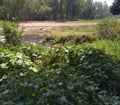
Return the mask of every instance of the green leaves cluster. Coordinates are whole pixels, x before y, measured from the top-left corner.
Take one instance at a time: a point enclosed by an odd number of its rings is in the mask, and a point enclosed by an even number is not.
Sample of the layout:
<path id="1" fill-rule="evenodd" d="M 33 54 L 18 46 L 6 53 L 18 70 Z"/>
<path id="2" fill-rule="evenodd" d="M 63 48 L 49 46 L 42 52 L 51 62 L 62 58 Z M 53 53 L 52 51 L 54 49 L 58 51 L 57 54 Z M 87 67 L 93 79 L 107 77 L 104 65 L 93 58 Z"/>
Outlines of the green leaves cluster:
<path id="1" fill-rule="evenodd" d="M 18 30 L 19 24 L 15 22 L 4 21 L 3 23 L 2 21 L 3 25 L 3 34 L 5 35 L 6 43 L 7 43 L 14 46 L 22 44 L 21 43 L 21 38 L 22 30 L 21 32 Z"/>
<path id="2" fill-rule="evenodd" d="M 58 37 L 54 36 L 45 36 L 44 40 L 43 38 L 43 43 L 47 44 L 48 43 L 50 45 L 61 44 L 65 45 L 63 44 L 71 44 L 69 45 L 76 44 L 90 43 L 91 43 L 97 39 L 95 36 L 83 35 L 71 35 L 67 36 L 62 36 Z"/>
<path id="3" fill-rule="evenodd" d="M 60 105 L 117 105 L 119 101 L 120 85 L 118 84 L 120 81 L 120 62 L 112 59 L 112 57 L 101 50 L 91 47 L 82 48 L 75 46 L 55 46 L 51 48 L 45 48 L 45 46 L 43 51 L 42 49 L 43 47 L 38 46 L 33 44 L 21 47 L 19 51 L 23 53 L 7 52 L 0 52 L 0 104 L 3 105 Z"/>

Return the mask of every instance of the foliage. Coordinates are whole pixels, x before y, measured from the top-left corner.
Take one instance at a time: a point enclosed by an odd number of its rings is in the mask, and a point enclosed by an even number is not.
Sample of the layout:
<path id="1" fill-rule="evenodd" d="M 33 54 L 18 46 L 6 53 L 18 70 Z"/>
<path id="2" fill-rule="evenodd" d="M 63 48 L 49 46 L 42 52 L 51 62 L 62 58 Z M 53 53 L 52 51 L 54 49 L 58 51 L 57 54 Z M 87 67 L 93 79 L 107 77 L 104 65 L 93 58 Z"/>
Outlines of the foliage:
<path id="1" fill-rule="evenodd" d="M 26 57 L 23 54 L 19 53 L 14 54 L 9 52 L 2 53 L 1 51 L 0 56 L 0 86 L 1 90 L 0 91 L 1 91 L 0 98 L 0 104 L 5 105 L 12 104 L 12 99 L 15 94 L 18 94 L 17 91 L 18 87 L 19 88 L 18 84 L 20 83 L 20 78 L 24 77 L 24 76 L 38 71 L 32 62 Z M 18 97 L 16 97 L 17 98 L 20 96 L 18 95 Z M 11 99 L 11 103 L 10 101 Z M 10 95 L 7 95 L 8 94 Z M 15 99 L 15 96 L 14 98 Z"/>
<path id="2" fill-rule="evenodd" d="M 113 59 L 120 60 L 120 53 L 119 55 L 120 51 L 120 41 L 118 40 L 113 40 L 115 41 L 111 40 L 103 39 L 105 40 L 97 40 L 95 41 L 90 45 L 87 46 L 91 46 L 99 49 L 104 51 L 113 56 Z"/>
<path id="3" fill-rule="evenodd" d="M 110 9 L 112 14 L 116 15 L 120 14 L 120 10 L 119 5 L 120 7 L 120 1 L 118 0 L 114 0 L 114 2 Z"/>
<path id="4" fill-rule="evenodd" d="M 23 31 L 19 32 L 18 27 L 19 27 L 18 23 L 14 22 L 4 21 L 3 24 L 3 34 L 5 35 L 6 43 L 7 43 L 14 46 L 22 44 L 21 43 L 21 36 L 22 32 Z"/>
<path id="5" fill-rule="evenodd" d="M 106 19 L 102 21 L 98 24 L 98 25 L 97 29 L 99 37 L 101 38 L 114 39 L 119 37 L 120 33 L 120 22 L 118 20 L 110 19 Z"/>
<path id="6" fill-rule="evenodd" d="M 96 37 L 95 36 L 85 35 L 70 35 L 68 36 L 57 36 L 59 37 L 55 36 L 45 36 L 44 40 L 42 41 L 47 44 L 47 43 L 51 45 L 60 44 L 64 44 L 62 45 L 67 44 L 71 44 L 69 45 L 78 44 L 88 43 L 86 42 L 91 43 L 96 40 Z"/>
<path id="7" fill-rule="evenodd" d="M 13 17 L 17 18 L 22 21 L 35 20 L 50 20 L 63 21 L 70 20 L 85 19 L 103 18 L 110 15 L 109 8 L 107 4 L 101 2 L 97 2 L 95 3 L 91 0 L 55 0 L 0 0 L 0 19 L 7 20 L 5 19 L 12 20 Z M 22 15 L 23 14 L 25 15 Z"/>
<path id="8" fill-rule="evenodd" d="M 7 48 L 1 47 L 0 53 L 0 104 L 3 105 L 60 105 L 117 105 L 119 101 L 120 85 L 118 84 L 120 81 L 120 62 L 114 59 L 108 54 L 101 50 L 91 47 L 80 48 L 79 46 L 63 46 L 57 45 L 51 48 L 47 48 L 39 46 L 32 44 L 28 45 L 24 45 L 19 49 L 16 47 L 11 47 L 11 50 L 7 49 L 5 53 L 1 51 Z M 35 60 L 42 62 L 40 63 L 36 63 Z M 15 51 L 20 51 L 24 53 L 21 53 Z"/>
<path id="9" fill-rule="evenodd" d="M 93 42 L 95 39 L 88 36 L 84 35 L 82 36 L 72 36 L 62 37 L 46 36 L 45 40 L 52 45 L 51 47 L 44 47 L 33 43 L 29 44 L 24 44 L 18 47 L 16 46 L 10 46 L 14 44 L 0 43 L 0 104 L 3 105 L 117 105 L 120 101 L 120 85 L 118 84 L 120 81 L 120 59 L 119 52 L 120 48 L 119 46 L 120 42 L 117 40 L 101 40 Z M 67 46 L 63 45 L 69 43 L 74 44 L 78 44 L 85 43 L 84 45 L 80 46 Z M 117 38 L 119 37 L 116 31 L 115 36 L 109 36 L 110 39 Z M 85 46 L 86 42 L 93 43 L 89 45 Z M 53 46 L 55 44 L 63 44 L 61 45 L 57 45 Z M 110 31 L 113 29 L 109 27 Z M 107 35 L 111 35 L 108 32 Z M 106 36 L 101 38 L 107 38 Z M 116 22 L 113 26 L 115 26 Z M 109 25 L 111 25 L 113 22 Z M 11 31 L 7 33 L 10 33 Z"/>
<path id="10" fill-rule="evenodd" d="M 91 43 L 95 40 L 96 40 L 96 38 L 92 36 L 87 35 L 83 35 L 79 37 L 78 35 L 75 39 L 75 44 L 79 44 L 88 43 L 86 42 Z"/>

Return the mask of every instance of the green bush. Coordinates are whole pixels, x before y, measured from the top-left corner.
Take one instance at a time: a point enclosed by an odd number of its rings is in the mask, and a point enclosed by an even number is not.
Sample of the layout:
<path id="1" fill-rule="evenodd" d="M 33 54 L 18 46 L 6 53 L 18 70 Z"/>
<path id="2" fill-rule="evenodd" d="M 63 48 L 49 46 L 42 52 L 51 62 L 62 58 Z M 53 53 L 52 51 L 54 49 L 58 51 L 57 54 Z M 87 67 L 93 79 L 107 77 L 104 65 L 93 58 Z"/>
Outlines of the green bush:
<path id="1" fill-rule="evenodd" d="M 120 37 L 120 22 L 118 20 L 110 19 L 104 19 L 103 21 L 99 22 L 98 26 L 97 27 L 98 34 L 100 38 L 114 39 Z"/>
<path id="2" fill-rule="evenodd" d="M 14 45 L 14 46 L 22 44 L 21 43 L 21 38 L 22 30 L 21 32 L 18 30 L 19 24 L 15 22 L 3 21 L 3 34 L 5 35 L 6 43 L 11 44 L 9 45 Z"/>
<path id="3" fill-rule="evenodd" d="M 116 60 L 113 60 L 111 56 L 100 50 L 92 47 L 82 48 L 74 46 L 57 46 L 47 49 L 47 51 L 41 51 L 42 49 L 34 45 L 30 45 L 30 49 L 28 45 L 24 47 L 24 54 L 12 52 L 11 51 L 7 53 L 1 50 L 0 55 L 0 104 L 3 105 L 117 105 L 119 101 L 120 85 L 118 84 L 120 81 L 120 62 Z M 40 57 L 42 64 L 38 63 L 36 67 L 29 58 L 33 58 L 35 59 Z M 31 56 L 31 52 L 33 52 L 38 56 Z M 29 52 L 32 48 L 34 50 Z M 23 55 L 26 54 L 26 56 Z M 40 54 L 43 53 L 45 54 Z"/>
<path id="4" fill-rule="evenodd" d="M 56 37 L 54 36 L 45 36 L 44 41 L 42 42 L 47 43 L 51 45 L 57 44 L 56 43 Z"/>
<path id="5" fill-rule="evenodd" d="M 90 43 L 92 43 L 96 38 L 96 37 L 85 35 L 81 35 L 83 36 L 79 35 L 78 36 L 76 35 L 71 35 L 69 36 L 58 36 L 60 37 L 52 36 L 46 36 L 44 40 L 44 43 L 47 43 L 51 45 L 60 44 L 64 45 L 65 44 L 71 44 L 69 45 L 77 44 Z"/>
<path id="6" fill-rule="evenodd" d="M 81 35 L 83 36 L 76 36 L 75 39 L 75 44 L 79 44 L 88 43 L 86 42 L 91 43 L 95 40 L 95 37 L 90 36 L 86 35 Z"/>
<path id="7" fill-rule="evenodd" d="M 34 71 L 35 72 L 39 71 L 37 70 L 35 65 L 26 57 L 23 54 L 19 53 L 14 53 L 10 52 L 8 53 L 4 53 L 0 52 L 0 104 L 3 105 L 13 105 L 14 101 L 18 101 L 16 100 L 20 99 L 20 95 L 19 92 L 23 92 L 19 90 L 20 88 L 19 84 L 20 86 L 21 81 L 24 81 L 25 78 L 23 77 L 27 77 L 29 75 L 34 75 Z"/>

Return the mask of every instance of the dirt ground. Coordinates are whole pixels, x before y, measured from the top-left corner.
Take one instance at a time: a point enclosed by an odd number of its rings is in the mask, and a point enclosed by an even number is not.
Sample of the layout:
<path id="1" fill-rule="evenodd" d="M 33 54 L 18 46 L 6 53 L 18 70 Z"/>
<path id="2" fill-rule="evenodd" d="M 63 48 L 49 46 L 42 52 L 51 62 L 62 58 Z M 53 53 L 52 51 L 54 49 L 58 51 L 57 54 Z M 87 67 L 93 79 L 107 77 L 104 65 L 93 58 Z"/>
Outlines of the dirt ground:
<path id="1" fill-rule="evenodd" d="M 77 26 L 91 25 L 96 25 L 96 23 L 89 23 L 75 22 L 41 22 L 31 21 L 33 22 L 30 21 L 28 22 L 22 22 L 21 21 L 20 26 L 27 27 L 63 27 L 67 26 L 65 27 L 70 26 L 74 26 L 72 27 Z"/>
<path id="2" fill-rule="evenodd" d="M 96 23 L 88 23 L 74 22 L 41 22 L 31 21 L 33 22 L 30 21 L 28 22 L 22 22 L 20 23 L 20 27 L 24 28 L 25 31 L 27 31 L 31 29 L 43 29 L 44 28 L 45 29 L 57 27 L 73 27 L 86 26 L 92 26 L 98 24 Z"/>

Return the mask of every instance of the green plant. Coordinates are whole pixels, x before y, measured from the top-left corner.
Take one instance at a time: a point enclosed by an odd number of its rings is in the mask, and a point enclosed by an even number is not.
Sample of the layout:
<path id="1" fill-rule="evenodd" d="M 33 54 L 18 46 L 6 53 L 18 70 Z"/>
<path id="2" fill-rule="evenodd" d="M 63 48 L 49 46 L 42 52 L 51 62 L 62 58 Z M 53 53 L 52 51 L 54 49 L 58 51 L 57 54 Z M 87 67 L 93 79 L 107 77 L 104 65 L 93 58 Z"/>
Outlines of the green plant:
<path id="1" fill-rule="evenodd" d="M 99 22 L 98 26 L 97 27 L 98 34 L 100 38 L 114 39 L 119 37 L 120 33 L 120 22 L 118 20 L 110 19 L 104 19 L 103 21 Z"/>
<path id="2" fill-rule="evenodd" d="M 46 36 L 44 40 L 44 43 L 47 43 L 51 45 L 59 44 L 66 45 L 64 44 L 69 45 L 67 44 L 71 45 L 76 44 L 91 43 L 96 40 L 96 37 L 91 36 L 87 35 L 81 35 L 83 36 L 79 35 L 70 35 L 68 36 L 57 36 L 59 37 L 55 36 Z"/>
<path id="3" fill-rule="evenodd" d="M 6 43 L 11 44 L 9 45 L 14 45 L 14 46 L 22 44 L 21 43 L 21 38 L 22 30 L 21 32 L 18 30 L 19 24 L 15 22 L 3 21 L 3 34 L 5 35 Z"/>
<path id="4" fill-rule="evenodd" d="M 49 43 L 47 44 L 54 45 L 56 42 L 56 37 L 54 36 L 45 36 L 44 41 L 44 43 Z"/>
<path id="5" fill-rule="evenodd" d="M 97 48 L 107 53 L 108 54 L 112 55 L 112 57 L 116 60 L 120 60 L 120 53 L 119 55 L 120 51 L 120 41 L 118 40 L 116 40 L 112 41 L 114 40 L 110 40 L 104 39 L 105 40 L 101 39 L 103 40 L 97 40 L 92 43 L 89 45 L 87 46 L 93 46 L 91 47 Z"/>
<path id="6" fill-rule="evenodd" d="M 57 45 L 50 48 L 43 47 L 32 44 L 28 44 L 21 47 L 21 53 L 15 51 L 19 51 L 16 46 L 12 47 L 16 50 L 10 50 L 3 47 L 0 48 L 0 104 L 3 105 L 117 105 L 119 101 L 120 97 L 119 92 L 120 94 L 120 85 L 118 84 L 120 81 L 120 64 L 119 60 L 113 58 L 113 57 L 102 50 L 94 48 L 95 47 L 90 47 L 70 46 Z M 37 60 L 41 62 L 38 63 L 34 62 Z"/>
<path id="7" fill-rule="evenodd" d="M 92 37 L 87 35 L 84 35 L 80 36 L 76 36 L 75 39 L 75 44 L 82 44 L 87 42 L 90 43 L 94 41 L 95 39 L 95 37 Z"/>

